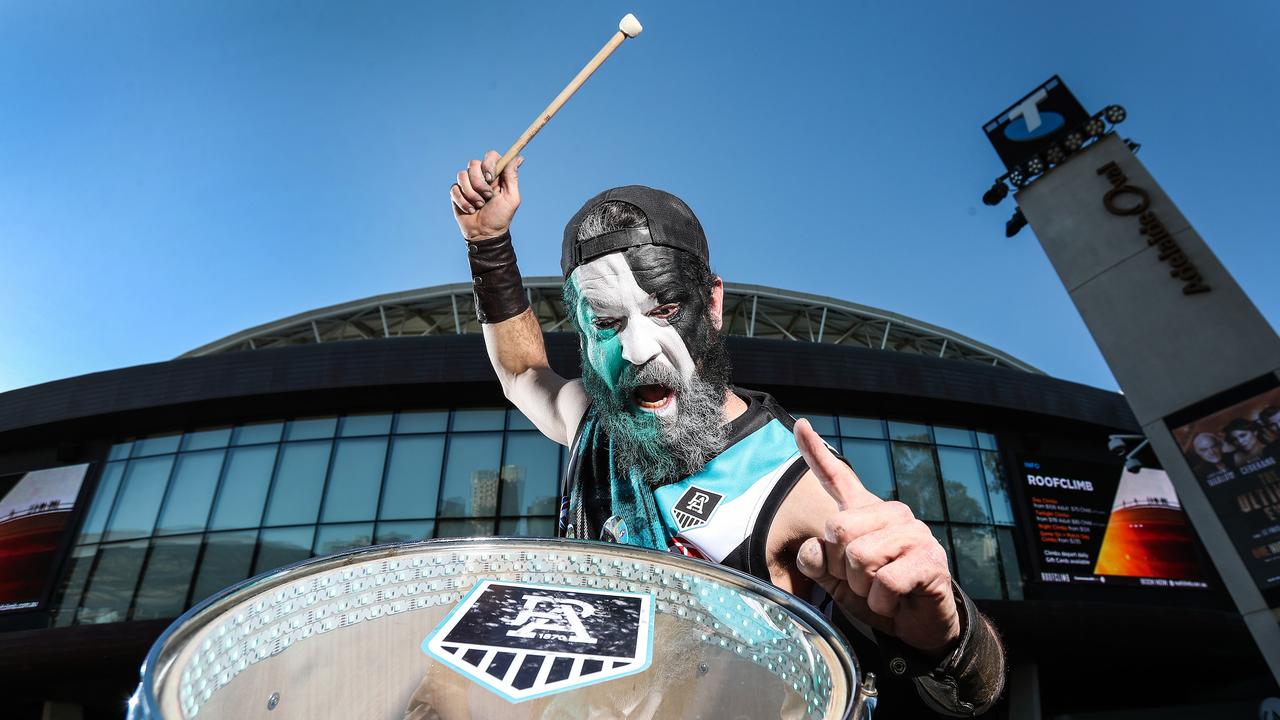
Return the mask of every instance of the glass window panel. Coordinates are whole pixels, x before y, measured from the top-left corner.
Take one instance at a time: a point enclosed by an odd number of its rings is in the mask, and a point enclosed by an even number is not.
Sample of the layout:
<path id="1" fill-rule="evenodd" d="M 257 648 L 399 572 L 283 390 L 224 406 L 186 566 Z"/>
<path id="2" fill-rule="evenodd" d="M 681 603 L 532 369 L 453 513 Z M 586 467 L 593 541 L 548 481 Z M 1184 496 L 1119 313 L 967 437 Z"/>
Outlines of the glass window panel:
<path id="1" fill-rule="evenodd" d="M 320 555 L 326 555 L 373 544 L 373 522 L 336 525 L 319 526 L 317 533 L 315 554 Z"/>
<path id="2" fill-rule="evenodd" d="M 386 437 L 338 440 L 323 507 L 322 515 L 324 522 L 345 521 L 372 521 L 376 516 L 388 441 Z"/>
<path id="3" fill-rule="evenodd" d="M 893 499 L 893 480 L 888 442 L 880 440 L 870 440 L 846 438 L 843 441 L 844 455 L 865 487 L 879 497 L 886 500 Z"/>
<path id="4" fill-rule="evenodd" d="M 889 421 L 888 426 L 889 434 L 892 439 L 913 442 L 928 443 L 932 442 L 929 425 L 893 421 Z"/>
<path id="5" fill-rule="evenodd" d="M 996 531 L 1006 587 L 1008 592 L 1008 600 L 1020 600 L 1024 599 L 1022 578 L 1018 561 L 1013 530 L 1005 527 L 998 527 Z"/>
<path id="6" fill-rule="evenodd" d="M 514 408 L 508 410 L 507 430 L 536 430 L 536 426 L 522 412 Z"/>
<path id="7" fill-rule="evenodd" d="M 537 537 L 555 537 L 555 520 L 551 518 L 507 518 L 501 520 L 499 524 L 499 535 L 506 536 Z"/>
<path id="8" fill-rule="evenodd" d="M 337 417 L 325 417 L 321 418 L 312 418 L 290 421 L 285 437 L 287 441 L 316 439 L 325 439 L 334 437 L 337 424 Z"/>
<path id="9" fill-rule="evenodd" d="M 475 537 L 492 536 L 494 532 L 494 519 L 469 519 L 461 520 L 454 519 L 437 521 L 437 538 L 458 537 Z"/>
<path id="10" fill-rule="evenodd" d="M 985 480 L 990 501 L 994 522 L 998 524 L 1013 525 L 1014 521 L 1006 480 L 1000 463 L 998 454 L 993 452 L 981 452 Z"/>
<path id="11" fill-rule="evenodd" d="M 281 438 L 283 427 L 283 422 L 270 422 L 244 425 L 235 429 L 233 442 L 237 445 L 245 445 L 278 442 Z"/>
<path id="12" fill-rule="evenodd" d="M 80 546 L 74 548 L 69 555 L 69 568 L 59 590 L 53 617 L 53 626 L 64 627 L 73 623 L 98 546 Z"/>
<path id="13" fill-rule="evenodd" d="M 349 415 L 342 419 L 340 435 L 346 437 L 380 435 L 390 434 L 392 414 L 366 414 L 364 415 Z"/>
<path id="14" fill-rule="evenodd" d="M 946 427 L 938 426 L 934 426 L 933 430 L 936 443 L 940 445 L 949 445 L 965 447 L 975 447 L 974 433 L 968 429 Z"/>
<path id="15" fill-rule="evenodd" d="M 398 413 L 395 433 L 430 433 L 443 432 L 447 431 L 448 415 L 447 409 L 439 411 L 426 411 L 404 412 Z"/>
<path id="16" fill-rule="evenodd" d="M 260 536 L 258 552 L 253 571 L 254 576 L 311 557 L 315 530 L 314 526 L 263 529 Z"/>
<path id="17" fill-rule="evenodd" d="M 227 532 L 210 533 L 207 538 L 192 596 L 192 605 L 196 604 L 223 589 L 250 577 L 250 567 L 257 538 L 257 530 L 238 530 Z"/>
<path id="18" fill-rule="evenodd" d="M 83 543 L 100 541 L 114 503 L 126 465 L 123 461 L 107 464 L 103 471 L 92 502 L 84 520 L 78 542 Z"/>
<path id="19" fill-rule="evenodd" d="M 136 441 L 133 446 L 132 457 L 151 456 L 176 452 L 183 435 L 179 433 L 155 436 Z"/>
<path id="20" fill-rule="evenodd" d="M 501 469 L 502 487 L 501 513 L 507 515 L 549 515 L 555 513 L 558 505 L 560 466 L 560 446 L 537 432 L 512 432 L 507 435 L 504 461 Z"/>
<path id="21" fill-rule="evenodd" d="M 938 447 L 937 452 L 945 494 L 949 519 L 953 522 L 968 522 L 988 524 L 992 521 L 987 500 L 983 473 L 977 451 L 946 447 Z"/>
<path id="22" fill-rule="evenodd" d="M 332 443 L 326 440 L 288 443 L 282 446 L 281 455 L 263 524 L 268 526 L 304 524 L 314 524 L 317 520 Z"/>
<path id="23" fill-rule="evenodd" d="M 131 441 L 113 445 L 110 449 L 107 460 L 120 460 L 127 459 L 131 452 L 133 443 Z"/>
<path id="24" fill-rule="evenodd" d="M 997 548 L 993 527 L 975 527 L 951 526 L 951 532 L 956 554 L 956 563 L 958 582 L 971 597 L 979 599 L 1000 599 L 1003 595 L 1000 581 Z"/>
<path id="25" fill-rule="evenodd" d="M 257 527 L 261 524 L 263 510 L 277 451 L 277 445 L 236 448 L 229 452 L 226 468 L 210 526 L 214 530 Z"/>
<path id="26" fill-rule="evenodd" d="M 186 434 L 183 439 L 182 447 L 183 451 L 189 451 L 220 448 L 226 447 L 229 443 L 232 431 L 229 426 L 224 428 L 210 429 L 198 431 Z"/>
<path id="27" fill-rule="evenodd" d="M 174 460 L 173 454 L 130 461 L 120 491 L 120 496 L 110 520 L 104 537 L 106 541 L 149 536 L 154 527 Z"/>
<path id="28" fill-rule="evenodd" d="M 885 438 L 886 434 L 883 420 L 875 418 L 865 418 L 845 416 L 839 416 L 839 425 L 841 434 L 847 436 L 869 438 Z"/>
<path id="29" fill-rule="evenodd" d="M 796 418 L 803 418 L 808 419 L 813 429 L 821 435 L 826 436 L 834 436 L 838 434 L 836 427 L 836 421 L 834 416 L 821 414 L 813 414 L 801 412 L 795 415 Z"/>
<path id="30" fill-rule="evenodd" d="M 381 503 L 380 519 L 411 519 L 435 516 L 445 441 L 444 435 L 411 436 L 394 438 Z"/>
<path id="31" fill-rule="evenodd" d="M 450 439 L 439 514 L 443 516 L 491 516 L 495 513 L 502 435 L 498 433 L 454 434 Z"/>
<path id="32" fill-rule="evenodd" d="M 502 430 L 505 416 L 505 411 L 501 409 L 465 409 L 453 411 L 452 431 L 475 431 Z"/>
<path id="33" fill-rule="evenodd" d="M 215 493 L 225 454 L 221 449 L 180 454 L 178 457 L 169 492 L 157 526 L 157 535 L 170 535 L 202 531 L 208 522 L 210 509 Z"/>
<path id="34" fill-rule="evenodd" d="M 909 505 L 917 517 L 924 520 L 944 520 L 937 471 L 931 446 L 908 444 L 893 442 L 892 450 L 899 500 Z"/>
<path id="35" fill-rule="evenodd" d="M 989 433 L 977 432 L 976 434 L 979 448 L 987 450 L 997 450 L 995 436 Z"/>
<path id="36" fill-rule="evenodd" d="M 948 535 L 946 525 L 939 523 L 927 523 L 931 532 L 944 549 L 947 555 L 950 571 L 953 577 L 956 577 L 956 571 L 955 554 Z"/>
<path id="37" fill-rule="evenodd" d="M 200 535 L 172 537 L 155 541 L 148 559 L 142 582 L 137 594 L 131 620 L 174 618 L 183 612 L 201 542 Z"/>
<path id="38" fill-rule="evenodd" d="M 84 624 L 121 622 L 126 620 L 146 552 L 148 540 L 138 540 L 130 542 L 101 546 L 95 567 L 77 617 L 77 623 Z"/>
<path id="39" fill-rule="evenodd" d="M 416 521 L 378 522 L 375 538 L 375 544 L 381 544 L 413 542 L 431 539 L 434 531 L 435 522 L 430 520 Z"/>

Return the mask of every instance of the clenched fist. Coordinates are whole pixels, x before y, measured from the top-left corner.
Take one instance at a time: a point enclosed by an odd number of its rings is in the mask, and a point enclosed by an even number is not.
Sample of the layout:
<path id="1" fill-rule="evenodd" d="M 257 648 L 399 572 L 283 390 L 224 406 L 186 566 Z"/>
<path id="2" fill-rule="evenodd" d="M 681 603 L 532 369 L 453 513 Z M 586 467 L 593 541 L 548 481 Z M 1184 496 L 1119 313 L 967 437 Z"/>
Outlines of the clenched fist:
<path id="1" fill-rule="evenodd" d="M 820 484 L 835 501 L 838 511 L 826 518 L 824 537 L 807 539 L 798 550 L 797 565 L 800 572 L 823 588 L 846 613 L 926 653 L 939 658 L 951 650 L 959 640 L 961 628 L 946 553 L 926 524 L 915 518 L 909 507 L 901 502 L 881 500 L 864 488 L 851 468 L 836 458 L 818 434 L 804 419 L 797 421 L 794 430 L 797 445 Z"/>
<path id="2" fill-rule="evenodd" d="M 506 232 L 520 203 L 518 183 L 518 170 L 523 161 L 523 156 L 517 157 L 503 170 L 500 176 L 495 176 L 496 165 L 501 156 L 491 149 L 482 160 L 471 160 L 466 168 L 458 172 L 456 181 L 449 190 L 456 221 L 465 240 L 472 242 L 495 238 Z"/>

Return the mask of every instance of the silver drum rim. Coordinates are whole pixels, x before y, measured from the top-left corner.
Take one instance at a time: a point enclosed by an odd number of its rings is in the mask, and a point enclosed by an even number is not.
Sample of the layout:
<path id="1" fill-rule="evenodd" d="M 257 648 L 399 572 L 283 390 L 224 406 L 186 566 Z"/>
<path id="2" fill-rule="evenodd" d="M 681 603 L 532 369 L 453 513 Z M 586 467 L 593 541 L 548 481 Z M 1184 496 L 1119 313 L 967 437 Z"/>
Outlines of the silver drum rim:
<path id="1" fill-rule="evenodd" d="M 153 643 L 140 670 L 140 685 L 129 701 L 128 716 L 131 720 L 162 720 L 156 689 L 179 653 L 180 644 L 199 632 L 207 623 L 244 600 L 246 595 L 264 593 L 308 573 L 322 572 L 365 561 L 377 560 L 422 550 L 445 551 L 451 548 L 476 550 L 533 549 L 591 552 L 621 552 L 710 577 L 732 587 L 760 595 L 798 617 L 813 633 L 827 642 L 839 660 L 847 689 L 847 696 L 841 718 L 849 718 L 855 706 L 861 679 L 855 657 L 845 640 L 828 619 L 799 598 L 743 572 L 721 565 L 676 554 L 632 546 L 581 540 L 507 537 L 437 539 L 408 543 L 369 546 L 296 562 L 231 585 L 194 606 L 172 622 Z"/>

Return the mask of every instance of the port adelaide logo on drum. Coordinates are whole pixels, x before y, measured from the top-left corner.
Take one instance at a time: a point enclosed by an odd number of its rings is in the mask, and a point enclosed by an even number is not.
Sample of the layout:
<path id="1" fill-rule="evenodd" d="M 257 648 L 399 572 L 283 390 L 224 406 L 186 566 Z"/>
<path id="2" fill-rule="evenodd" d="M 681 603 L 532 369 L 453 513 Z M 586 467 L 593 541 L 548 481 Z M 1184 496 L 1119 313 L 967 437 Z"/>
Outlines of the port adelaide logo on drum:
<path id="1" fill-rule="evenodd" d="M 481 581 L 422 643 L 423 651 L 514 703 L 640 672 L 649 666 L 652 654 L 653 614 L 652 595 L 488 580 Z"/>
<path id="2" fill-rule="evenodd" d="M 707 524 L 716 508 L 725 496 L 721 494 L 691 485 L 672 507 L 672 514 L 679 529 L 685 531 Z"/>

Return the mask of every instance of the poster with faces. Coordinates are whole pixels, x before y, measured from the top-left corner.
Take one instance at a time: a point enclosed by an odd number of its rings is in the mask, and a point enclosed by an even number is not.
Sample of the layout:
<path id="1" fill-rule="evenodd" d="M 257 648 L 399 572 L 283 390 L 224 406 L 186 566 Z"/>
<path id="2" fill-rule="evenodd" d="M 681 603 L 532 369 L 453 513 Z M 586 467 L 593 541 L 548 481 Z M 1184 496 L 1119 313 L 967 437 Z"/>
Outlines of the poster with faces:
<path id="1" fill-rule="evenodd" d="M 1173 435 L 1191 468 L 1260 588 L 1264 590 L 1280 587 L 1280 387 L 1276 387 L 1172 428 Z"/>

